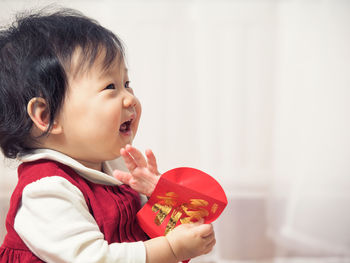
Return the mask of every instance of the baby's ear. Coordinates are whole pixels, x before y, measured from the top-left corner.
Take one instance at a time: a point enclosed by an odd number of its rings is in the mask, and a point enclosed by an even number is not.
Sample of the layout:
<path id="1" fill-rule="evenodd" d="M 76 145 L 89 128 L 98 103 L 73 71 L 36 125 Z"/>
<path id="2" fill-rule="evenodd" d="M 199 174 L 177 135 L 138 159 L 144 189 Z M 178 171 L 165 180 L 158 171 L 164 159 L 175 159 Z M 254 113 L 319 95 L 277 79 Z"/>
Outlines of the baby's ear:
<path id="1" fill-rule="evenodd" d="M 41 132 L 45 132 L 48 129 L 50 120 L 50 113 L 48 107 L 48 105 L 45 99 L 40 97 L 35 97 L 30 100 L 27 105 L 27 111 L 34 124 Z M 55 122 L 53 126 L 49 132 L 51 134 L 58 134 L 62 132 L 62 129 L 60 125 L 59 125 Z"/>

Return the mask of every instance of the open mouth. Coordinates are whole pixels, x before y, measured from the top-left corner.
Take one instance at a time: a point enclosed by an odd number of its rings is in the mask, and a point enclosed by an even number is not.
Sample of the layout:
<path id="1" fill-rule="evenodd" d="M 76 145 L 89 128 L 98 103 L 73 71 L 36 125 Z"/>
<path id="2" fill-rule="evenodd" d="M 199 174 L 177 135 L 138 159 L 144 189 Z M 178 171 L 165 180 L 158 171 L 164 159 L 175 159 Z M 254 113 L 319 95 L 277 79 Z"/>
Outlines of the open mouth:
<path id="1" fill-rule="evenodd" d="M 130 120 L 123 122 L 120 127 L 119 131 L 122 133 L 127 133 L 131 131 L 131 126 L 133 119 L 130 119 Z"/>

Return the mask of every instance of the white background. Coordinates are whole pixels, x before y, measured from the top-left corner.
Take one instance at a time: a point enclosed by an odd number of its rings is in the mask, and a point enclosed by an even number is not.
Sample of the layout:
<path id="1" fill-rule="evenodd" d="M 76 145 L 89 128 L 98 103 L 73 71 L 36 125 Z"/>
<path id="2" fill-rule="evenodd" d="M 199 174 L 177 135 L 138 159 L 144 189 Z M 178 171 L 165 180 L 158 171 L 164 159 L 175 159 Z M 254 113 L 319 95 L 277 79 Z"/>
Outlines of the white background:
<path id="1" fill-rule="evenodd" d="M 143 114 L 135 144 L 139 149 L 153 148 L 162 172 L 178 166 L 191 166 L 209 173 L 221 183 L 229 197 L 229 204 L 223 215 L 215 224 L 218 243 L 213 253 L 196 261 L 235 262 L 246 260 L 253 262 L 281 262 L 287 258 L 296 262 L 349 262 L 350 240 L 350 123 L 350 1 L 331 0 L 270 0 L 144 1 L 140 0 L 122 1 L 103 0 L 97 1 L 73 1 L 55 1 L 61 6 L 75 8 L 95 19 L 121 37 L 126 46 L 131 83 L 143 106 Z M 5 161 L 0 163 L 0 210 L 0 219 L 3 223 L 10 192 L 16 180 L 15 164 Z M 0 0 L 0 23 L 8 23 L 18 10 L 42 6 L 53 1 L 8 1 Z M 1 238 L 5 231 L 2 223 L 0 229 Z"/>

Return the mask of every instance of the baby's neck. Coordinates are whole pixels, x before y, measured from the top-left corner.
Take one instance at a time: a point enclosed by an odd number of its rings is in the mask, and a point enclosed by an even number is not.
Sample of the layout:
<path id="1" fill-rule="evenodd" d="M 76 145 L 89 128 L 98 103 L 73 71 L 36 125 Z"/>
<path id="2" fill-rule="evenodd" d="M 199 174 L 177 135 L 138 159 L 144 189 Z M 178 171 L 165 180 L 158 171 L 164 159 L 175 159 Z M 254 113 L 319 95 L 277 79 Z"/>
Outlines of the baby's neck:
<path id="1" fill-rule="evenodd" d="M 74 148 L 70 147 L 70 145 L 63 139 L 61 138 L 64 136 L 48 134 L 50 135 L 44 137 L 37 140 L 36 145 L 33 145 L 33 148 L 40 148 L 51 149 L 62 153 L 72 158 L 86 167 L 99 171 L 103 170 L 101 161 L 96 161 L 87 160 L 83 158 L 78 158 L 80 157 L 75 154 Z"/>

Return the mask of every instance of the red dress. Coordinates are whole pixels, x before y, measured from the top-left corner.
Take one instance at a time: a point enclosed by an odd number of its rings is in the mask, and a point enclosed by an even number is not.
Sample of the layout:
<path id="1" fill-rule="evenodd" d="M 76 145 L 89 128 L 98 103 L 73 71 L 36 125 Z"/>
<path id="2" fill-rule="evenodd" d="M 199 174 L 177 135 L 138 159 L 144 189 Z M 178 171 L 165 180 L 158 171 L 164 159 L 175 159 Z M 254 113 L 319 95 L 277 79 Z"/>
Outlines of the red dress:
<path id="1" fill-rule="evenodd" d="M 23 263 L 30 262 L 43 262 L 31 252 L 21 239 L 14 229 L 14 220 L 22 198 L 22 192 L 25 186 L 29 184 L 45 177 L 56 176 L 61 176 L 78 188 L 82 193 L 85 199 L 87 205 L 99 228 L 108 244 L 114 243 L 142 241 L 147 240 L 148 238 L 136 221 L 136 214 L 141 207 L 140 198 L 139 194 L 128 186 L 124 185 L 116 186 L 97 184 L 89 181 L 80 176 L 71 168 L 58 162 L 47 160 L 40 160 L 21 164 L 18 169 L 19 179 L 11 198 L 9 211 L 7 215 L 6 222 L 7 234 L 0 249 L 0 263 L 11 262 L 19 262 Z"/>

